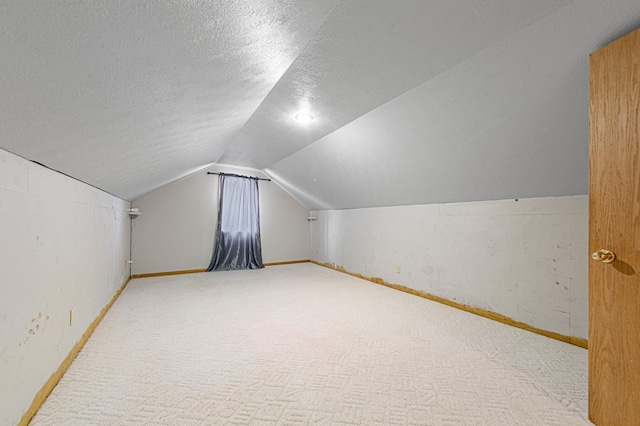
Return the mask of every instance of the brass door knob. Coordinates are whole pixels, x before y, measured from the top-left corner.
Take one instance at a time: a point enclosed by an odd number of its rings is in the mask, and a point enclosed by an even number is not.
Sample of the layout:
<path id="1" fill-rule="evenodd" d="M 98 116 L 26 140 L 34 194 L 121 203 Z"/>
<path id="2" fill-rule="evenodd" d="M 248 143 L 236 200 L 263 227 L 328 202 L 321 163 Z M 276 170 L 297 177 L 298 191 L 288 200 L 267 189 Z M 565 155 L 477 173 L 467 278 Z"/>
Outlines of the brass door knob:
<path id="1" fill-rule="evenodd" d="M 601 249 L 591 254 L 591 258 L 594 260 L 599 261 L 605 263 L 611 263 L 615 260 L 616 256 L 613 252 L 605 249 Z"/>

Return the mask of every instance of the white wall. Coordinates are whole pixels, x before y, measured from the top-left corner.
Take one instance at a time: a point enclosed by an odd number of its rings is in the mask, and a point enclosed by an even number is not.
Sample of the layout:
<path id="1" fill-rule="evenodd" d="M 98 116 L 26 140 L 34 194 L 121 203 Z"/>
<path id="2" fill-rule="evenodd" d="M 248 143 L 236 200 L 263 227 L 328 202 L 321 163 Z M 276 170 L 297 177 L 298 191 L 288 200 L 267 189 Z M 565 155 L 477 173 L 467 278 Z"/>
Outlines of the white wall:
<path id="1" fill-rule="evenodd" d="M 137 274 L 207 268 L 212 257 L 217 221 L 218 178 L 214 175 L 206 175 L 207 171 L 222 171 L 244 175 L 268 177 L 261 172 L 218 166 L 214 166 L 161 188 L 133 202 L 133 206 L 139 208 L 143 215 L 134 220 L 133 234 L 133 273 Z M 262 254 L 264 263 L 309 259 L 309 227 L 307 219 L 309 211 L 273 182 L 259 181 Z"/>
<path id="2" fill-rule="evenodd" d="M 4 151 L 0 149 L 0 425 L 15 425 L 28 409 L 35 395 L 56 370 L 75 344 L 129 276 L 125 261 L 129 256 L 129 219 L 126 212 L 129 203 L 75 180 Z M 70 309 L 75 310 L 75 323 L 69 326 Z"/>
<path id="3" fill-rule="evenodd" d="M 330 210 L 311 212 L 319 220 L 312 222 L 311 258 L 316 261 L 330 263 L 369 277 L 379 277 L 390 283 L 395 283 L 461 303 L 499 313 L 539 328 L 571 336 L 587 338 L 588 289 L 587 272 L 588 248 L 588 197 L 581 196 L 406 206 L 344 210 Z M 401 266 L 401 272 L 396 274 L 396 266 Z"/>

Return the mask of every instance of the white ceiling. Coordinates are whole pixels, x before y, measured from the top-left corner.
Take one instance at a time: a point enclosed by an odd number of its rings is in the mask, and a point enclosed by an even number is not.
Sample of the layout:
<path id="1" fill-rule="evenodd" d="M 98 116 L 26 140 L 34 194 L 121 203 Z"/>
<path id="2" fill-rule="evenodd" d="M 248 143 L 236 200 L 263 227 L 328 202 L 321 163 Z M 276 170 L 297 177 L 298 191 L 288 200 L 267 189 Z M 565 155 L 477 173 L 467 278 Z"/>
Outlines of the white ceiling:
<path id="1" fill-rule="evenodd" d="M 570 0 L 329 1 L 325 0 L 183 1 L 117 1 L 51 2 L 15 0 L 0 4 L 0 144 L 2 148 L 61 171 L 129 201 L 214 162 L 263 169 L 309 208 L 338 208 L 580 194 L 587 192 L 588 53 L 640 25 L 640 1 Z M 293 114 L 305 108 L 316 117 L 306 128 L 293 120 Z"/>

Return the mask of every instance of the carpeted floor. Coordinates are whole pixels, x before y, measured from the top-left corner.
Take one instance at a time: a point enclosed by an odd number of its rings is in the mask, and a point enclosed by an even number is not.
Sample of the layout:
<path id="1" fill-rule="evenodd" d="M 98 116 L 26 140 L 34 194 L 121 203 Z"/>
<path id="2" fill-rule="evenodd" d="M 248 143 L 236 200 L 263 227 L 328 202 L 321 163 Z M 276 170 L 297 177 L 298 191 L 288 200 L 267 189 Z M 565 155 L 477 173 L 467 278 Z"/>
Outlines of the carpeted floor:
<path id="1" fill-rule="evenodd" d="M 587 354 L 585 350 L 311 264 L 297 264 L 252 271 L 206 273 L 132 280 L 31 423 L 35 426 L 46 425 L 307 425 L 583 425 L 587 423 Z"/>

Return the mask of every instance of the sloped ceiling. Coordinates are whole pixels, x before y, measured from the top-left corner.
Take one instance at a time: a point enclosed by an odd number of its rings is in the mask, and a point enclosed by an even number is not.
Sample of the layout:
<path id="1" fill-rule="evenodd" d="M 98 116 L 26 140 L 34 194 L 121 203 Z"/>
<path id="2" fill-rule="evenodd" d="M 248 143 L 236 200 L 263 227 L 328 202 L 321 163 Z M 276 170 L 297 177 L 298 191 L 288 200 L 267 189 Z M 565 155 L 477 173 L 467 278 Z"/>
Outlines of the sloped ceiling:
<path id="1" fill-rule="evenodd" d="M 309 208 L 342 208 L 580 194 L 587 192 L 588 54 L 640 25 L 640 3 L 636 0 L 598 0 L 334 1 L 320 0 L 194 1 L 118 1 L 52 2 L 17 0 L 0 4 L 0 147 L 58 170 L 130 201 L 214 162 L 262 169 Z M 309 111 L 315 119 L 305 127 L 292 118 L 298 111 Z"/>

